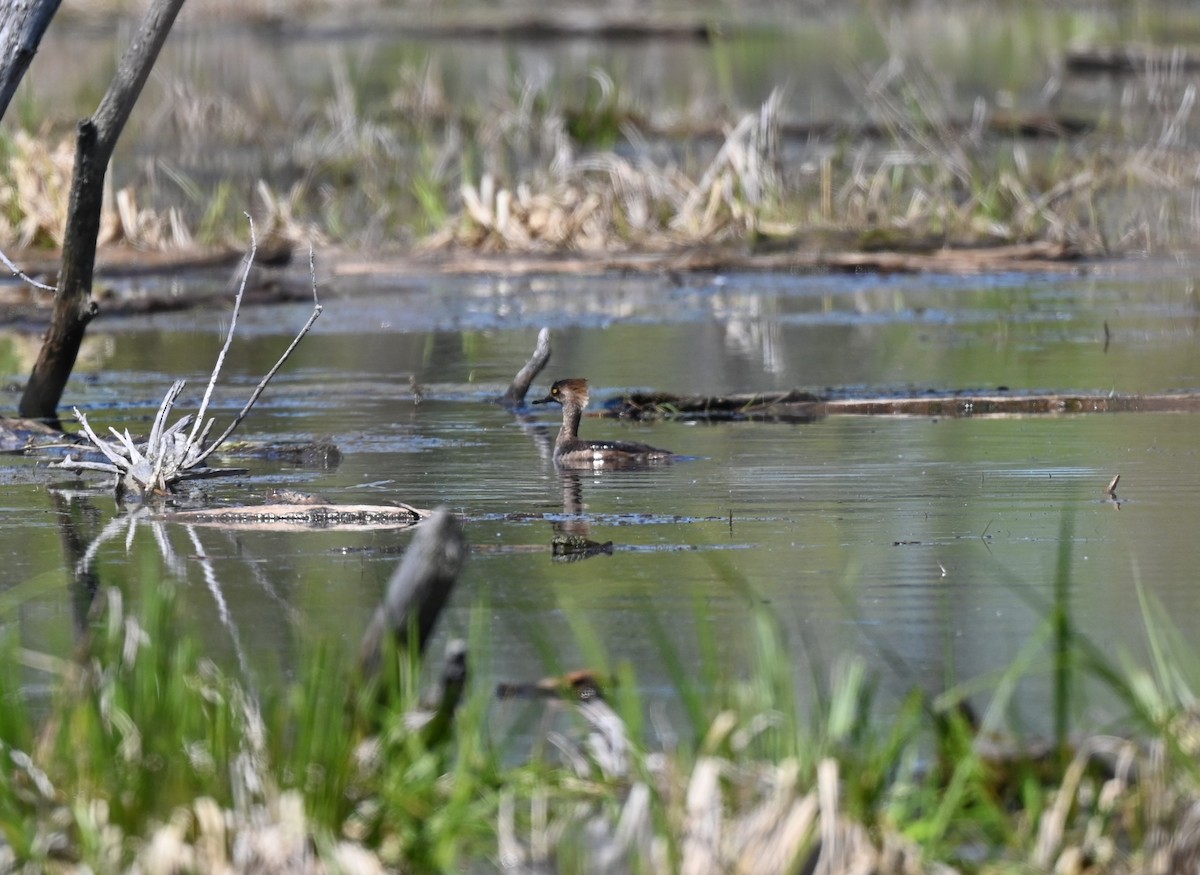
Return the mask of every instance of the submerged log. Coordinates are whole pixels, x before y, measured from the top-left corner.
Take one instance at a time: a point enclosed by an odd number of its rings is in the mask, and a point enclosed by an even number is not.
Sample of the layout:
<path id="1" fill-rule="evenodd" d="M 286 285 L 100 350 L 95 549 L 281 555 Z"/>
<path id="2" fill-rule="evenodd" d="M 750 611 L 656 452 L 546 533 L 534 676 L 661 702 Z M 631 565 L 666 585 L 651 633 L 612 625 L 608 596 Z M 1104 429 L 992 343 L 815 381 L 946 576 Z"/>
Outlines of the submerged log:
<path id="1" fill-rule="evenodd" d="M 940 417 L 1056 415 L 1071 414 L 1133 412 L 1200 412 L 1200 393 L 1138 394 L 1009 393 L 1005 391 L 941 393 L 871 397 L 849 397 L 792 390 L 772 393 L 752 393 L 723 396 L 684 396 L 665 393 L 633 393 L 610 401 L 603 407 L 602 416 L 637 419 L 671 419 L 721 421 L 755 420 L 793 422 L 808 421 L 833 415 L 866 415 Z"/>
<path id="2" fill-rule="evenodd" d="M 42 447 L 48 444 L 65 441 L 67 437 L 63 432 L 39 420 L 0 417 L 0 452 L 24 452 Z"/>

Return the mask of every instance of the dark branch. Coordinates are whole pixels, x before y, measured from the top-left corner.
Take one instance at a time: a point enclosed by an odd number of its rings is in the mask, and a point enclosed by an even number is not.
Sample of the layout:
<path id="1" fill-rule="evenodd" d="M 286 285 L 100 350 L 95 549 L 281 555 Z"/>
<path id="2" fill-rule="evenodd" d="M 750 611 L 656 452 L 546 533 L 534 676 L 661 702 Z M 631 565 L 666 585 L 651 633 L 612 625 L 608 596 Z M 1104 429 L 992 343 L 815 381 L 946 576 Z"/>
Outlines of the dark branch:
<path id="1" fill-rule="evenodd" d="M 94 117 L 79 122 L 76 158 L 62 253 L 63 261 L 52 320 L 19 405 L 21 415 L 58 425 L 57 410 L 67 381 L 73 369 L 86 328 L 98 310 L 91 293 L 107 166 L 117 141 L 184 0 L 155 0 L 122 58 L 117 72 Z"/>
<path id="2" fill-rule="evenodd" d="M 422 652 L 440 613 L 447 602 L 467 553 L 466 541 L 460 523 L 443 508 L 439 508 L 431 519 L 420 525 L 400 565 L 390 579 L 383 601 L 377 609 L 362 640 L 359 662 L 362 677 L 367 678 L 375 676 L 379 670 L 384 636 L 391 633 L 401 650 L 410 646 L 410 627 L 417 636 L 416 646 Z"/>
<path id="3" fill-rule="evenodd" d="M 531 357 L 517 374 L 500 401 L 505 407 L 514 408 L 522 405 L 529 388 L 533 381 L 545 366 L 551 356 L 551 349 L 548 328 L 543 327 L 539 332 L 535 349 Z"/>
<path id="4" fill-rule="evenodd" d="M 42 37 L 60 4 L 60 0 L 0 0 L 0 119 L 4 116 L 13 96 L 38 49 Z"/>

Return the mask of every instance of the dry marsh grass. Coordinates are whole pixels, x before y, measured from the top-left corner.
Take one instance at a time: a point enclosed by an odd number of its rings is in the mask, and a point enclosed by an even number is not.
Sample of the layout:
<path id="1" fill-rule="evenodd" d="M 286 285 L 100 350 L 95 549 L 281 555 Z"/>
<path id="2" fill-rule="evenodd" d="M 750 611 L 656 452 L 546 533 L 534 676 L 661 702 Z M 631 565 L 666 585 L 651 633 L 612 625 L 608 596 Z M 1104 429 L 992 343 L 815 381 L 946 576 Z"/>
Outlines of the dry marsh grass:
<path id="1" fill-rule="evenodd" d="M 19 129 L 7 143 L 8 161 L 0 176 L 0 237 L 10 248 L 49 247 L 57 248 L 62 246 L 74 161 L 73 142 L 65 139 L 51 144 Z M 167 249 L 190 245 L 192 237 L 177 210 L 158 211 L 140 208 L 134 188 L 126 186 L 113 193 L 111 184 L 105 193 L 98 244 L 105 245 L 123 243 L 142 248 Z"/>
<path id="2" fill-rule="evenodd" d="M 477 185 L 465 181 L 460 190 L 462 213 L 425 243 L 430 249 L 456 245 L 484 251 L 551 252 L 562 251 L 601 252 L 638 248 L 657 249 L 751 237 L 758 234 L 787 235 L 796 227 L 767 217 L 782 196 L 778 163 L 778 94 L 773 94 L 758 113 L 747 115 L 727 133 L 724 143 L 705 169 L 694 179 L 677 166 L 656 164 L 644 151 L 629 158 L 610 151 L 575 155 L 570 143 L 563 143 L 548 178 L 538 186 L 524 181 L 513 191 L 498 185 L 491 173 L 485 173 Z"/>
<path id="3" fill-rule="evenodd" d="M 270 89 L 253 89 L 243 105 L 180 81 L 169 85 L 154 122 L 178 133 L 181 154 L 163 154 L 119 175 L 125 183 L 107 199 L 104 241 L 152 249 L 237 242 L 242 212 L 249 205 L 269 237 L 301 243 L 331 241 L 353 248 L 535 254 L 653 251 L 727 243 L 747 249 L 825 247 L 832 238 L 853 249 L 909 249 L 1033 242 L 1065 244 L 1071 251 L 1093 256 L 1191 251 L 1200 220 L 1200 151 L 1194 144 L 1195 87 L 1183 70 L 1155 65 L 1128 79 L 1120 107 L 1079 134 L 1057 124 L 1052 110 L 1057 82 L 1049 82 L 1036 121 L 1043 135 L 997 133 L 997 107 L 980 99 L 968 119 L 955 118 L 945 79 L 922 65 L 913 48 L 896 44 L 887 63 L 854 73 L 857 106 L 872 122 L 805 129 L 786 116 L 778 88 L 753 112 L 712 114 L 712 102 L 692 112 L 641 107 L 605 70 L 593 70 L 590 89 L 566 88 L 553 72 L 511 72 L 507 81 L 488 83 L 472 104 L 453 101 L 444 70 L 424 59 L 400 66 L 381 105 L 365 100 L 344 62 L 331 68 L 331 94 L 322 105 L 297 107 L 273 103 Z M 70 170 L 70 145 L 16 130 L 3 146 L 12 159 L 0 172 L 0 245 L 10 248 L 58 245 Z M 210 164 L 188 165 L 188 156 L 219 150 L 225 141 L 244 164 L 215 182 Z M 257 149 L 263 171 L 247 177 L 243 157 Z"/>
<path id="4" fill-rule="evenodd" d="M 60 249 L 65 229 L 74 159 L 73 139 L 47 141 L 19 129 L 3 144 L 8 160 L 0 172 L 0 242 L 10 251 L 38 248 Z M 196 230 L 184 217 L 184 212 L 178 205 L 159 208 L 139 205 L 138 188 L 130 184 L 114 191 L 110 178 L 106 183 L 98 241 L 98 246 L 125 246 L 154 252 L 193 248 L 198 244 Z M 325 238 L 315 227 L 297 217 L 298 188 L 281 194 L 260 181 L 256 187 L 257 207 L 264 217 L 268 238 L 285 240 L 298 244 L 323 242 Z M 202 235 L 204 244 L 238 245 L 232 229 L 221 226 L 220 230 Z"/>

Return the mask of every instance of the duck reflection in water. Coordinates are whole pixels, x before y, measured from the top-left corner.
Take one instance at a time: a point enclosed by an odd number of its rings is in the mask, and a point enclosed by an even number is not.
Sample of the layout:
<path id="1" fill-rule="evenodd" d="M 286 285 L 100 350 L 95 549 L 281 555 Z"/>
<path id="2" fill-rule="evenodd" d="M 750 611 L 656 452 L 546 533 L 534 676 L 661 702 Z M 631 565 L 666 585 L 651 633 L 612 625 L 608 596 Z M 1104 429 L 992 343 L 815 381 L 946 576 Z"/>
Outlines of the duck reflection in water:
<path id="1" fill-rule="evenodd" d="M 600 555 L 611 555 L 613 551 L 613 541 L 599 542 L 590 538 L 590 523 L 583 515 L 585 507 L 582 500 L 582 477 L 578 471 L 560 470 L 565 520 L 552 523 L 552 557 L 554 562 L 574 562 Z"/>

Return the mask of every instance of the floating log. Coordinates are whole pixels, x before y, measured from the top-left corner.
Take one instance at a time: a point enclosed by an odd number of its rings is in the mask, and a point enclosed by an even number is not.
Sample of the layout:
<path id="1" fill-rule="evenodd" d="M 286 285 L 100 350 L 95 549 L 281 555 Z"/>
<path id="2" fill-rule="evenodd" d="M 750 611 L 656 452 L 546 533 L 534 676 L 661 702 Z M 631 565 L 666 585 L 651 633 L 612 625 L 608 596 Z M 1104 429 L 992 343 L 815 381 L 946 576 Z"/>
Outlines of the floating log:
<path id="1" fill-rule="evenodd" d="M 785 272 L 847 272 L 977 274 L 1000 271 L 1081 272 L 1081 252 L 1070 245 L 1052 242 L 970 247 L 933 246 L 924 251 L 885 249 L 874 251 L 840 248 L 832 249 L 822 240 L 806 240 L 802 235 L 793 240 L 776 242 L 773 252 L 751 252 L 742 247 L 704 246 L 682 251 L 625 253 L 600 253 L 585 256 L 509 255 L 483 255 L 471 252 L 449 251 L 425 258 L 425 267 L 447 274 L 560 275 L 614 272 L 638 274 L 706 272 L 729 270 Z M 355 262 L 348 260 L 331 268 L 336 275 L 345 277 L 385 273 L 401 274 L 416 267 L 416 261 L 374 259 Z"/>
<path id="2" fill-rule="evenodd" d="M 971 136 L 979 131 L 997 136 L 1027 139 L 1060 138 L 1079 136 L 1093 131 L 1098 126 L 1094 119 L 1064 113 L 993 109 L 980 124 L 971 119 L 949 120 L 938 124 L 940 130 L 953 137 Z M 895 128 L 884 124 L 847 124 L 845 120 L 827 119 L 803 121 L 781 121 L 779 126 L 780 136 L 784 141 L 803 142 L 816 140 L 833 141 L 844 139 L 856 142 L 867 141 L 893 142 L 897 135 Z M 650 135 L 671 139 L 704 139 L 723 141 L 729 132 L 727 126 L 719 121 L 685 121 L 660 124 L 654 119 L 630 113 L 627 120 Z"/>
<path id="3" fill-rule="evenodd" d="M 632 393 L 607 403 L 602 410 L 602 416 L 636 419 L 668 419 L 723 421 L 755 420 L 789 422 L 809 421 L 833 415 L 949 417 L 1016 416 L 1130 412 L 1200 412 L 1200 393 L 1130 394 L 967 392 L 875 397 L 847 397 L 792 390 L 782 392 L 737 394 L 725 396 L 683 396 L 664 393 Z"/>
<path id="4" fill-rule="evenodd" d="M 1147 46 L 1123 45 L 1080 47 L 1069 50 L 1064 57 L 1064 67 L 1068 72 L 1078 74 L 1133 74 L 1154 71 L 1173 70 L 1182 72 L 1200 70 L 1200 54 L 1178 47 L 1160 48 Z"/>
<path id="5" fill-rule="evenodd" d="M 431 517 L 432 512 L 407 505 L 351 505 L 278 503 L 280 504 L 231 506 L 174 512 L 165 517 L 167 521 L 242 530 L 277 531 L 345 530 L 360 531 L 390 528 L 407 528 Z"/>
<path id="6" fill-rule="evenodd" d="M 707 42 L 716 27 L 723 34 L 749 31 L 749 26 L 735 20 L 714 24 L 710 16 L 697 14 L 664 15 L 651 13 L 644 9 L 625 14 L 608 9 L 592 12 L 583 7 L 561 10 L 548 6 L 533 12 L 497 8 L 473 7 L 467 16 L 453 14 L 427 15 L 420 19 L 411 18 L 398 27 L 391 21 L 359 16 L 342 16 L 337 23 L 297 21 L 297 16 L 268 18 L 266 22 L 277 32 L 309 38 L 344 39 L 390 31 L 424 40 L 493 40 L 497 39 L 530 41 L 577 39 L 617 41 L 663 40 Z"/>

